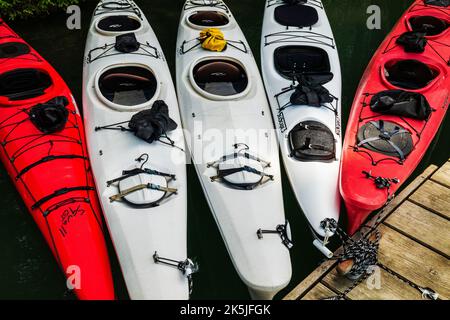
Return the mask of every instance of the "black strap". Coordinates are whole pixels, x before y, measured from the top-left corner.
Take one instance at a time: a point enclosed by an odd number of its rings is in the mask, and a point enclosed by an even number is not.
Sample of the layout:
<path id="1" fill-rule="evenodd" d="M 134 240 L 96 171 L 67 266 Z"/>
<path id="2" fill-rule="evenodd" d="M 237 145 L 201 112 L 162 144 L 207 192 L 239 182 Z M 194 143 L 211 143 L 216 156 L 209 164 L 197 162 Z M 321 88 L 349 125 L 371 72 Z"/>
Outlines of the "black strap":
<path id="1" fill-rule="evenodd" d="M 122 172 L 122 176 L 111 180 L 107 181 L 107 185 L 108 187 L 112 184 L 126 179 L 140 174 L 144 174 L 155 175 L 164 177 L 168 178 L 172 180 L 176 180 L 176 175 L 172 174 L 165 173 L 150 169 L 146 168 L 145 169 L 139 168 L 134 168 L 136 169 L 129 170 L 125 170 Z"/>
<path id="2" fill-rule="evenodd" d="M 81 159 L 88 160 L 88 158 L 83 156 L 77 155 L 62 155 L 58 156 L 52 155 L 43 158 L 29 165 L 20 171 L 16 177 L 16 180 L 20 179 L 20 177 L 32 169 L 40 165 L 51 161 L 63 159 Z"/>
<path id="3" fill-rule="evenodd" d="M 95 189 L 94 187 L 90 186 L 80 186 L 78 187 L 62 188 L 49 195 L 44 197 L 36 202 L 31 208 L 34 210 L 38 208 L 44 204 L 45 203 L 56 197 L 72 192 L 77 191 L 94 191 Z"/>

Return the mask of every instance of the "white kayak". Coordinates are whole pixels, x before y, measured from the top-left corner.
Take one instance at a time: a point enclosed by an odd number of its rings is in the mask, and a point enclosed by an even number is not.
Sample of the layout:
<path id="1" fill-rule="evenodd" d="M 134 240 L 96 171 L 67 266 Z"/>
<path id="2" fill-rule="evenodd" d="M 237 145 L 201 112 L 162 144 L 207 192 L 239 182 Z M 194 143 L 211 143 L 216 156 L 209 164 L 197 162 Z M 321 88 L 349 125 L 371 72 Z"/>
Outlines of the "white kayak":
<path id="1" fill-rule="evenodd" d="M 176 95 L 170 73 L 160 45 L 146 18 L 134 2 L 126 0 L 100 1 L 95 10 L 87 39 L 83 75 L 83 100 L 85 125 L 90 158 L 98 192 L 108 227 L 121 267 L 130 298 L 135 299 L 189 299 L 189 283 L 188 278 L 192 264 L 187 258 L 187 199 L 186 160 L 184 141 Z M 147 112 L 151 120 L 161 116 L 160 111 L 168 107 L 170 118 L 179 126 L 165 137 L 151 143 L 136 136 L 134 132 L 129 131 L 131 117 Z M 144 137 L 149 127 L 140 128 L 139 135 Z"/>
<path id="2" fill-rule="evenodd" d="M 178 33 L 176 60 L 177 87 L 183 124 L 186 131 L 187 141 L 195 167 L 208 202 L 235 268 L 254 299 L 270 299 L 290 282 L 291 275 L 291 262 L 288 248 L 291 244 L 289 225 L 285 222 L 277 141 L 274 132 L 269 108 L 261 78 L 250 48 L 240 28 L 226 4 L 218 0 L 188 0 L 184 5 Z M 224 52 L 213 52 L 202 48 L 198 39 L 201 30 L 207 27 L 220 29 L 228 43 Z"/>
<path id="3" fill-rule="evenodd" d="M 263 76 L 275 123 L 283 161 L 293 190 L 315 236 L 323 244 L 324 237 L 333 235 L 333 227 L 322 222 L 332 218 L 337 222 L 339 218 L 340 202 L 338 185 L 339 165 L 341 154 L 341 75 L 339 58 L 334 37 L 323 4 L 318 0 L 310 0 L 303 4 L 288 5 L 284 0 L 267 0 L 264 17 L 261 48 L 261 57 Z M 318 248 L 328 255 L 331 253 L 325 248 Z"/>

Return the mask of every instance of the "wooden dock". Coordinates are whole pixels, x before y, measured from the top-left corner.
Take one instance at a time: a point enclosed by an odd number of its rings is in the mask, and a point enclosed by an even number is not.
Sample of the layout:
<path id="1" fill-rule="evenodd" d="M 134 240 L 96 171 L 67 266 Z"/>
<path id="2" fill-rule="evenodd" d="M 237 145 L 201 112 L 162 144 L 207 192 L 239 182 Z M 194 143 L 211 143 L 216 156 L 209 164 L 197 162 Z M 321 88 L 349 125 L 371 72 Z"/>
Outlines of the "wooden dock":
<path id="1" fill-rule="evenodd" d="M 353 287 L 355 283 L 338 274 L 336 270 L 337 263 L 334 259 L 326 261 L 315 270 L 283 299 L 288 300 L 319 300 L 337 296 L 346 292 L 344 298 L 352 300 L 423 300 L 422 293 L 416 287 L 429 288 L 439 294 L 439 299 L 448 300 L 450 296 L 450 191 L 450 160 L 440 168 L 431 165 L 388 205 L 382 214 L 378 229 L 382 235 L 380 243 L 378 258 L 379 264 L 379 285 L 375 286 L 366 280 Z"/>

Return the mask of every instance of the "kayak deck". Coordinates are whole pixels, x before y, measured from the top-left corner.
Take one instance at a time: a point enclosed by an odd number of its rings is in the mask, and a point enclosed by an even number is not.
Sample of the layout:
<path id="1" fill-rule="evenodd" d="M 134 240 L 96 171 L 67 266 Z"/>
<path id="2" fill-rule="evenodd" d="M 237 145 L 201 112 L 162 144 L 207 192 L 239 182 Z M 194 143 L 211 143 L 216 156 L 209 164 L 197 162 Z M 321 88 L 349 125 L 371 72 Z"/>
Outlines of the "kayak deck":
<path id="1" fill-rule="evenodd" d="M 87 154 L 82 120 L 78 112 L 75 101 L 65 83 L 50 65 L 0 20 L 0 27 L 2 55 L 0 70 L 1 85 L 0 102 L 0 139 L 1 143 L 0 156 L 3 163 L 32 216 L 43 234 L 56 259 L 66 276 L 70 276 L 75 269 L 81 272 L 80 287 L 74 291 L 80 299 L 114 299 L 114 291 L 107 252 L 103 234 L 102 218 L 88 159 Z M 57 132 L 47 132 L 34 121 L 32 115 L 47 106 L 51 108 L 64 105 L 67 114 L 67 120 Z M 8 56 L 9 51 L 15 53 L 14 48 L 19 48 L 16 52 L 17 56 Z"/>

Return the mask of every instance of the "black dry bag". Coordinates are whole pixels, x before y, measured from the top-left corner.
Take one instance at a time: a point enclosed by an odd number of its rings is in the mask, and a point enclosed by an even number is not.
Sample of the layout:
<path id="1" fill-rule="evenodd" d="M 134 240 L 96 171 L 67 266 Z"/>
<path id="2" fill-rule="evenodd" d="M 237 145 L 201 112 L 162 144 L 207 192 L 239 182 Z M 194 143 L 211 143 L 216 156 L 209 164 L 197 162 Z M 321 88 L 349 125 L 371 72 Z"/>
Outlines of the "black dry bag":
<path id="1" fill-rule="evenodd" d="M 402 90 L 388 90 L 386 91 L 382 91 L 372 97 L 370 104 L 371 110 L 378 113 L 401 116 L 421 120 L 426 120 L 431 115 L 432 110 L 425 96 L 419 93 L 410 92 Z"/>
<path id="2" fill-rule="evenodd" d="M 404 50 L 409 53 L 423 53 L 427 44 L 426 33 L 414 31 L 410 32 L 406 32 L 403 34 L 398 38 L 397 37 L 396 43 L 404 47 Z"/>
<path id="3" fill-rule="evenodd" d="M 151 109 L 141 111 L 132 117 L 129 123 L 130 130 L 138 137 L 146 142 L 151 143 L 158 140 L 168 132 L 175 130 L 177 128 L 177 124 L 170 118 L 167 104 L 161 100 L 157 100 L 153 105 Z"/>
<path id="4" fill-rule="evenodd" d="M 115 49 L 120 52 L 125 53 L 129 53 L 136 52 L 140 47 L 140 43 L 138 42 L 134 33 L 129 33 L 121 35 L 120 35 L 116 37 Z"/>
<path id="5" fill-rule="evenodd" d="M 36 105 L 30 109 L 29 114 L 30 119 L 37 129 L 46 134 L 50 134 L 62 131 L 64 129 L 67 122 L 69 112 L 66 107 L 69 103 L 66 97 L 62 96 L 59 96 L 45 103 Z"/>

